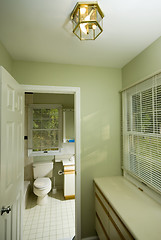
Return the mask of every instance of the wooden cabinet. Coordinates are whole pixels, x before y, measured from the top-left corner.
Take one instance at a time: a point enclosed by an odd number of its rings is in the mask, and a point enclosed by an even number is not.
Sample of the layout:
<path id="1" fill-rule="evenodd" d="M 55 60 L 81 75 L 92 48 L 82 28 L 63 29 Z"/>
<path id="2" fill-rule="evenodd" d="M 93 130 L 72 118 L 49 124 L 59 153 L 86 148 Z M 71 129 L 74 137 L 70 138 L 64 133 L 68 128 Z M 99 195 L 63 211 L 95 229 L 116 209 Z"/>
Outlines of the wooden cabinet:
<path id="1" fill-rule="evenodd" d="M 75 198 L 75 166 L 73 165 L 67 165 L 69 166 L 64 166 L 64 198 L 67 199 L 71 199 Z"/>
<path id="2" fill-rule="evenodd" d="M 96 230 L 98 234 L 100 240 L 130 240 L 134 239 L 141 240 L 152 240 L 150 239 L 161 240 L 161 229 L 160 225 L 161 221 L 161 206 L 159 197 L 158 202 L 150 197 L 142 190 L 140 190 L 140 187 L 135 185 L 128 180 L 123 176 L 109 176 L 111 177 L 94 178 L 95 188 L 95 207 Z"/>
<path id="3" fill-rule="evenodd" d="M 121 220 L 117 214 L 103 194 L 97 185 L 95 183 L 95 214 L 96 212 L 95 222 L 96 230 L 100 240 L 130 240 L 134 239 L 134 238 Z"/>

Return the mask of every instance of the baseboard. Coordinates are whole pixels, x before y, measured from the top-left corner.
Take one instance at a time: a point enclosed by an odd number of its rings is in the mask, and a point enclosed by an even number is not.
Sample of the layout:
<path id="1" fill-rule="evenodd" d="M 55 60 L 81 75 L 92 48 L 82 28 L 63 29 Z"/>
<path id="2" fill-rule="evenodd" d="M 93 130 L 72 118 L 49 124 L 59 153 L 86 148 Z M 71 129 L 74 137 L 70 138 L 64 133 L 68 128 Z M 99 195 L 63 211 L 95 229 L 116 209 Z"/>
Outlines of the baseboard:
<path id="1" fill-rule="evenodd" d="M 67 195 L 69 196 L 64 196 L 65 200 L 74 199 L 75 199 L 75 195 Z"/>
<path id="2" fill-rule="evenodd" d="M 93 237 L 84 238 L 81 240 L 99 240 L 98 236 L 91 236 Z"/>

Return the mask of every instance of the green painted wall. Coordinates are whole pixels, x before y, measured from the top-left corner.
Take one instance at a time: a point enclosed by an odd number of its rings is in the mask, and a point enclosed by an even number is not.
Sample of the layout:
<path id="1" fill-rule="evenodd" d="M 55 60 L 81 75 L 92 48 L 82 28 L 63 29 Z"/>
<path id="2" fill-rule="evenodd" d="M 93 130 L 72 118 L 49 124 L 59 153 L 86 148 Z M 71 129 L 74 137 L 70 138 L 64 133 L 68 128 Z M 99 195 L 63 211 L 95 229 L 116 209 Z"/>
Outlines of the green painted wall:
<path id="1" fill-rule="evenodd" d="M 143 79 L 144 79 L 150 75 L 154 74 L 159 71 L 161 71 L 161 37 L 154 42 L 147 48 L 136 57 L 130 62 L 122 69 L 122 87 L 124 88 L 129 86 L 134 83 Z"/>
<path id="2" fill-rule="evenodd" d="M 120 160 L 120 98 L 119 91 L 122 87 L 121 78 L 121 70 L 117 69 L 108 68 L 80 66 L 44 63 L 24 62 L 14 61 L 13 66 L 13 76 L 19 83 L 26 84 L 44 85 L 67 86 L 80 87 L 81 93 L 81 187 L 82 215 L 82 237 L 87 237 L 95 235 L 94 224 L 95 215 L 94 210 L 93 178 L 97 177 L 115 175 L 121 175 Z"/>
<path id="3" fill-rule="evenodd" d="M 65 124 L 65 139 L 75 139 L 74 132 L 74 111 L 65 111 L 65 113 L 63 113 L 65 116 L 65 121 L 63 121 L 63 124 Z"/>
<path id="4" fill-rule="evenodd" d="M 12 71 L 12 65 L 13 61 L 11 57 L 7 51 L 4 47 L 0 41 L 0 66 L 3 66 L 11 75 Z"/>
<path id="5" fill-rule="evenodd" d="M 49 94 L 41 93 L 37 93 L 33 94 L 33 103 L 38 104 L 62 104 L 63 109 L 70 108 L 74 108 L 74 95 L 72 94 L 51 94 L 47 93 Z"/>

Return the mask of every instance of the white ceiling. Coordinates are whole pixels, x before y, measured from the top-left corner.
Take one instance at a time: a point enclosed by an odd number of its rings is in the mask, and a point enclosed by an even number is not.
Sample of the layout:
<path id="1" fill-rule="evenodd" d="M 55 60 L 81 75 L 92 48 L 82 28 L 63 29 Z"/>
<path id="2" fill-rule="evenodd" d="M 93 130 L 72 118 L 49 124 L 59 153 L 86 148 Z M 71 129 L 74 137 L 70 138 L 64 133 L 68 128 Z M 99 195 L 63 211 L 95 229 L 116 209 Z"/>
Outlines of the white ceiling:
<path id="1" fill-rule="evenodd" d="M 105 15 L 103 24 L 104 32 L 94 41 L 80 41 L 72 32 L 72 24 L 70 20 L 70 14 L 77 2 L 76 0 L 0 0 L 0 40 L 14 59 L 21 60 L 48 62 L 71 64 L 86 65 L 114 67 L 121 68 L 159 37 L 161 36 L 161 0 L 103 0 L 97 1 Z"/>

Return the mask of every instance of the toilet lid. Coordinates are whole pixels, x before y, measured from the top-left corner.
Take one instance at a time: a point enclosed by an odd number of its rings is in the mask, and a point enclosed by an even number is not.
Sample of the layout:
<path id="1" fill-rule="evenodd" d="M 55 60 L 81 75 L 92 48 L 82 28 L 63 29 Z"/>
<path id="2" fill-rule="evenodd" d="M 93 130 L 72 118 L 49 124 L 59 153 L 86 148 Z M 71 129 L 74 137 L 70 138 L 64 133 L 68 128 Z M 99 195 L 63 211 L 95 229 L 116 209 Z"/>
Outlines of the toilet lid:
<path id="1" fill-rule="evenodd" d="M 34 182 L 34 187 L 38 188 L 39 189 L 45 188 L 49 186 L 51 184 L 51 180 L 50 179 L 46 177 L 47 178 L 37 178 Z"/>

